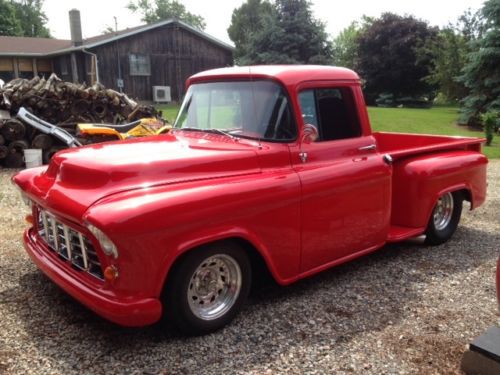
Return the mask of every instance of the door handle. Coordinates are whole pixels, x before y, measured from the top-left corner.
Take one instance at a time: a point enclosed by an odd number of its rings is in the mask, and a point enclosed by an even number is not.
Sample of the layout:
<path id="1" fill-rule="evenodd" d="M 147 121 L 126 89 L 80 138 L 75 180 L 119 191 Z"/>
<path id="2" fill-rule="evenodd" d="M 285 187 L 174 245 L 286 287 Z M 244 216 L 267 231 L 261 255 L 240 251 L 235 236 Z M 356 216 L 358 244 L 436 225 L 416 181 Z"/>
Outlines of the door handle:
<path id="1" fill-rule="evenodd" d="M 376 146 L 375 144 L 371 144 L 371 145 L 360 147 L 357 149 L 360 151 L 369 151 L 376 150 Z"/>

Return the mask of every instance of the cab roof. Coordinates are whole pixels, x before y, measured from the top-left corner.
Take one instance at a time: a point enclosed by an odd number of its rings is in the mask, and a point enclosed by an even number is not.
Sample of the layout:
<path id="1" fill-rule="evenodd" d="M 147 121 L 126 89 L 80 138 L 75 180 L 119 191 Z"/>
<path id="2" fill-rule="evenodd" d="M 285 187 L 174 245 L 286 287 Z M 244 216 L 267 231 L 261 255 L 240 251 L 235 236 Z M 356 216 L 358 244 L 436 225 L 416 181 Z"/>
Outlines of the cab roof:
<path id="1" fill-rule="evenodd" d="M 359 76 L 353 71 L 345 68 L 329 66 L 313 65 L 260 65 L 256 66 L 239 66 L 209 70 L 198 73 L 190 77 L 187 81 L 188 86 L 193 83 L 205 81 L 214 81 L 228 79 L 275 79 L 282 82 L 285 86 L 297 84 L 304 81 L 323 80 L 342 80 L 359 81 Z"/>

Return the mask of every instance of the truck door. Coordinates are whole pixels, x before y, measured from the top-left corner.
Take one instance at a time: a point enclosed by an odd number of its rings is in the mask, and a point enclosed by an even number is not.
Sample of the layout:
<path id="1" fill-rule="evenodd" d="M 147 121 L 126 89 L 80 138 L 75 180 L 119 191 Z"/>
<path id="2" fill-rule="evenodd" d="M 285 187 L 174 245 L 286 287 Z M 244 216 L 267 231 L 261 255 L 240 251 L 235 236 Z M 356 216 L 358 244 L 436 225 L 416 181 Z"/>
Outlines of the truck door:
<path id="1" fill-rule="evenodd" d="M 309 144 L 300 144 L 291 150 L 292 163 L 301 180 L 301 210 L 302 246 L 301 271 L 305 272 L 342 259 L 359 252 L 369 251 L 383 244 L 387 237 L 390 219 L 391 169 L 383 160 L 381 154 L 377 152 L 375 139 L 371 135 L 369 125 L 362 126 L 357 105 L 365 105 L 357 102 L 355 88 L 348 85 L 324 85 L 302 89 L 299 93 L 298 100 L 303 123 L 316 126 L 320 138 Z"/>

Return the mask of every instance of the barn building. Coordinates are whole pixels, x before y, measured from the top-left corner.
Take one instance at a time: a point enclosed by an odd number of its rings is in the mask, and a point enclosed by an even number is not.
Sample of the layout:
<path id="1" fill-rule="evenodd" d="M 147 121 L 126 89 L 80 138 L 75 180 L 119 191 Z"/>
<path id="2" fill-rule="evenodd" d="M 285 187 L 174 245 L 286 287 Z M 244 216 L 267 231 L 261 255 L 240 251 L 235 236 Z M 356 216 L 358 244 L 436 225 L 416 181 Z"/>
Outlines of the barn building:
<path id="1" fill-rule="evenodd" d="M 0 36 L 0 78 L 6 82 L 16 77 L 31 78 L 35 75 L 48 75 L 54 71 L 62 80 L 92 84 L 97 81 L 110 88 L 125 92 L 132 97 L 147 101 L 160 101 L 163 94 L 170 92 L 172 100 L 180 100 L 184 93 L 184 82 L 190 75 L 208 69 L 233 65 L 233 47 L 178 20 L 168 20 L 89 38 L 83 40 L 79 10 L 69 11 L 70 18 L 71 40 Z"/>

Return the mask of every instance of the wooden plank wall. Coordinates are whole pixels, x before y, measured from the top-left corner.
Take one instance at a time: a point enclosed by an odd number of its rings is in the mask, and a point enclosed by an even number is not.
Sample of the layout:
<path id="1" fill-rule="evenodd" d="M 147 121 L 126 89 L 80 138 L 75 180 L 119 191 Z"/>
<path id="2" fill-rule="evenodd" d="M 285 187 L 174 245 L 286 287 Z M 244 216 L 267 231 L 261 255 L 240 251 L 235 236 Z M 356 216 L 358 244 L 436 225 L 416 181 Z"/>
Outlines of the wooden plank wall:
<path id="1" fill-rule="evenodd" d="M 152 100 L 152 86 L 170 86 L 173 100 L 183 99 L 185 80 L 191 75 L 204 70 L 233 65 L 232 52 L 213 43 L 181 27 L 173 25 L 167 25 L 163 27 L 158 28 L 94 48 L 90 50 L 98 55 L 99 63 L 99 76 L 102 83 L 108 87 L 117 89 L 118 63 L 120 64 L 122 77 L 124 81 L 124 92 L 141 100 Z M 151 64 L 151 76 L 130 76 L 129 53 L 149 54 Z M 91 71 L 88 66 L 86 72 Z"/>

